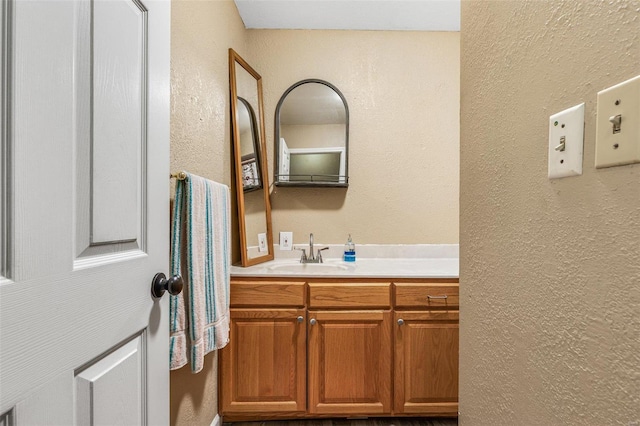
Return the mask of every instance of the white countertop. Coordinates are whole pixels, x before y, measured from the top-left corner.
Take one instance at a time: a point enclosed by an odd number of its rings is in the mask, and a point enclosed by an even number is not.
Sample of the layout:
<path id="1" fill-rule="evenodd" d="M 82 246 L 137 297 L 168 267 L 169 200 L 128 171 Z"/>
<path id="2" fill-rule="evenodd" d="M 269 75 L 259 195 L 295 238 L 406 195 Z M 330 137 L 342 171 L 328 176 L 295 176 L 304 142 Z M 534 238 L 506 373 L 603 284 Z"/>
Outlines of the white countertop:
<path id="1" fill-rule="evenodd" d="M 271 277 L 284 276 L 338 278 L 343 277 L 394 278 L 459 278 L 459 268 L 458 245 L 364 245 L 356 246 L 357 262 L 342 262 L 340 255 L 343 249 L 343 245 L 329 245 L 330 249 L 323 253 L 324 264 L 308 264 L 304 265 L 299 263 L 299 252 L 281 251 L 275 246 L 275 260 L 249 267 L 231 266 L 231 277 Z M 328 245 L 316 244 L 315 247 L 320 248 Z"/>

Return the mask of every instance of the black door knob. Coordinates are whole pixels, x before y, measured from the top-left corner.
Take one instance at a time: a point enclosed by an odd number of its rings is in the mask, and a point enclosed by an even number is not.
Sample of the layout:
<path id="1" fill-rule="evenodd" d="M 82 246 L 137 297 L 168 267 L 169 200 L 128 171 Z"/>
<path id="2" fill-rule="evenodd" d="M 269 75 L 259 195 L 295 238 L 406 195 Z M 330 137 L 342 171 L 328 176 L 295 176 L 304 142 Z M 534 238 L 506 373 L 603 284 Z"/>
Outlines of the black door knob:
<path id="1" fill-rule="evenodd" d="M 154 297 L 159 298 L 167 291 L 172 295 L 178 295 L 182 291 L 183 287 L 183 281 L 181 275 L 175 275 L 168 279 L 166 278 L 165 274 L 161 273 L 157 273 L 154 277 L 152 283 L 151 292 Z"/>

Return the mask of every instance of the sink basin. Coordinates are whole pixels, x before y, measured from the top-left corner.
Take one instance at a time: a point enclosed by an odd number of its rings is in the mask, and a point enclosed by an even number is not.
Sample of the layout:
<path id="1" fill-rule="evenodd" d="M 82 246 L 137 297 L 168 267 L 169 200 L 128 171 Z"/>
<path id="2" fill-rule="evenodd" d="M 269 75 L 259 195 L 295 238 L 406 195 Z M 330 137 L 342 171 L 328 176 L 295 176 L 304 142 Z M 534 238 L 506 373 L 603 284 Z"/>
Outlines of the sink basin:
<path id="1" fill-rule="evenodd" d="M 285 263 L 273 265 L 267 268 L 271 271 L 283 272 L 300 273 L 319 274 L 343 271 L 355 268 L 353 266 L 340 263 L 309 263 L 305 264 L 296 262 L 297 263 Z"/>

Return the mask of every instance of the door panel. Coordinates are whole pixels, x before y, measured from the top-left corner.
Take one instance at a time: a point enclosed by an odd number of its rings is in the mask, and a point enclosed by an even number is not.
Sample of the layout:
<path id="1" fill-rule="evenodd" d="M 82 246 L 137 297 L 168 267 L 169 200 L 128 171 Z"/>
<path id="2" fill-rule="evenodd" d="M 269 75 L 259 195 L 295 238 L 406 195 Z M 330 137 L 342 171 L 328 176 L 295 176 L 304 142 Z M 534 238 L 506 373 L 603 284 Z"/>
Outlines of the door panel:
<path id="1" fill-rule="evenodd" d="M 458 358 L 459 336 L 458 311 L 430 311 L 426 312 L 395 312 L 395 324 L 403 323 L 396 326 L 395 365 L 395 413 L 416 414 L 456 414 L 458 405 Z"/>
<path id="2" fill-rule="evenodd" d="M 305 316 L 305 309 L 231 309 L 231 333 L 229 345 L 221 351 L 221 361 L 222 375 L 225 379 L 221 386 L 222 413 L 226 415 L 236 413 L 297 412 L 306 410 L 306 328 L 303 320 Z"/>
<path id="3" fill-rule="evenodd" d="M 144 414 L 142 409 L 145 398 L 143 384 L 145 367 L 144 344 L 144 335 L 140 335 L 105 356 L 76 374 L 76 422 L 81 425 L 135 425 L 144 424 Z"/>
<path id="4" fill-rule="evenodd" d="M 313 413 L 332 414 L 383 414 L 391 412 L 391 311 L 309 311 L 309 318 L 316 320 L 315 324 L 309 326 L 309 411 Z"/>
<path id="5" fill-rule="evenodd" d="M 280 373 L 295 370 L 296 360 L 296 352 L 292 352 L 289 357 L 282 353 L 275 354 L 277 348 L 287 347 L 291 342 L 291 336 L 298 335 L 295 322 L 291 319 L 286 322 L 267 321 L 269 322 L 255 321 L 249 323 L 236 321 L 235 325 L 238 341 L 243 343 L 238 345 L 237 360 L 239 365 L 246 367 L 242 369 L 242 374 L 237 376 L 236 387 L 237 401 L 255 401 L 260 398 L 277 401 L 283 397 L 287 399 L 295 399 L 295 383 L 291 383 L 290 377 Z M 255 364 L 246 358 L 251 352 L 255 353 Z"/>
<path id="6" fill-rule="evenodd" d="M 71 183 L 72 138 L 71 121 L 73 82 L 73 50 L 62 46 L 73 46 L 74 10 L 75 3 L 71 1 L 48 2 L 12 1 L 12 36 L 10 40 L 12 57 L 9 65 L 11 76 L 11 104 L 9 121 L 12 125 L 11 132 L 13 151 L 12 160 L 13 166 L 11 180 L 14 199 L 12 222 L 14 241 L 8 249 L 14 257 L 12 279 L 18 282 L 64 273 L 70 268 L 69 257 L 71 226 L 71 207 L 68 188 Z M 44 241 L 58 241 L 57 246 Z"/>
<path id="7" fill-rule="evenodd" d="M 145 143 L 146 105 L 143 101 L 145 97 L 145 81 L 146 9 L 140 4 L 131 0 L 113 0 L 108 2 L 100 1 L 93 3 L 92 24 L 93 43 L 91 47 L 93 80 L 91 96 L 92 160 L 91 190 L 92 212 L 91 241 L 93 245 L 121 241 L 136 241 L 140 234 L 141 213 L 140 204 L 143 181 L 141 174 L 142 166 L 141 159 Z M 117 157 L 121 161 L 111 161 Z"/>
<path id="8" fill-rule="evenodd" d="M 146 194 L 147 184 L 144 173 L 147 167 L 147 126 L 148 118 L 146 80 L 148 72 L 146 59 L 148 31 L 148 12 L 142 4 L 132 0 L 80 2 L 77 9 L 80 16 L 77 31 L 80 35 L 76 49 L 77 66 L 81 70 L 75 74 L 76 93 L 74 98 L 76 119 L 75 133 L 76 171 L 76 254 L 79 258 L 75 265 L 76 269 L 86 267 L 87 262 L 95 263 L 95 256 L 103 255 L 107 259 L 120 259 L 138 255 L 145 251 L 146 209 Z"/>
<path id="9" fill-rule="evenodd" d="M 2 34 L 10 26 L 8 69 L 10 73 L 9 108 L 3 109 L 3 124 L 11 123 L 10 139 L 2 144 L 11 147 L 10 193 L 12 200 L 8 224 L 11 282 L 0 283 L 0 414 L 15 408 L 15 424 L 70 424 L 69 419 L 83 413 L 81 402 L 91 387 L 96 424 L 101 422 L 98 407 L 109 406 L 107 422 L 129 422 L 135 416 L 137 423 L 168 424 L 168 296 L 155 301 L 150 294 L 151 281 L 156 272 L 168 272 L 169 152 L 169 72 L 170 2 L 162 0 L 141 3 L 125 0 L 10 1 L 10 19 L 3 23 Z M 110 367 L 103 365 L 114 359 L 128 341 L 137 341 L 136 349 Z M 92 374 L 95 368 L 104 368 L 104 376 Z"/>
<path id="10" fill-rule="evenodd" d="M 58 425 L 74 425 L 73 399 L 73 395 L 67 390 L 73 387 L 73 372 L 64 372 L 37 389 L 31 393 L 17 404 L 14 415 L 15 425 L 39 426 Z"/>
<path id="11" fill-rule="evenodd" d="M 9 136 L 9 103 L 8 90 L 9 76 L 7 67 L 10 54 L 9 49 L 9 28 L 7 19 L 12 1 L 6 0 L 0 6 L 0 45 L 1 49 L 0 58 L 0 120 L 1 124 L 0 143 L 0 286 L 9 274 L 8 268 L 9 262 L 7 249 L 9 241 L 8 226 L 9 197 L 8 184 L 8 172 L 10 163 Z"/>
<path id="12" fill-rule="evenodd" d="M 8 412 L 0 416 L 0 426 L 12 426 L 12 412 Z"/>

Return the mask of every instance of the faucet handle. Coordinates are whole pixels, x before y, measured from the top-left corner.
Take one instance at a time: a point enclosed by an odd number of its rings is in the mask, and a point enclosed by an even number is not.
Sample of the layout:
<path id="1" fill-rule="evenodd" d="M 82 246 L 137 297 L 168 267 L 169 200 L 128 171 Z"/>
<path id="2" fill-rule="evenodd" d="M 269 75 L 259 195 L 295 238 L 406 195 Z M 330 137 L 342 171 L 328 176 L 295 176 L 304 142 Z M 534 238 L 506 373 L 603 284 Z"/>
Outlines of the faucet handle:
<path id="1" fill-rule="evenodd" d="M 295 250 L 303 251 L 302 252 L 300 260 L 301 263 L 305 262 L 307 260 L 306 249 L 297 247 L 294 247 Z"/>
<path id="2" fill-rule="evenodd" d="M 321 253 L 322 251 L 327 250 L 330 248 L 328 247 L 323 247 L 325 248 L 318 249 L 317 252 L 317 257 L 319 261 L 319 263 L 323 263 L 323 261 Z"/>

